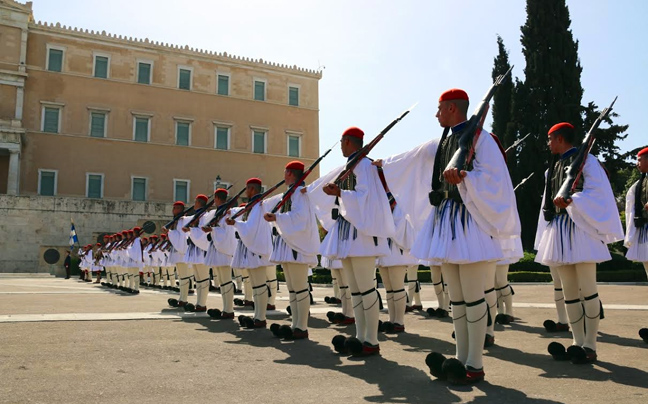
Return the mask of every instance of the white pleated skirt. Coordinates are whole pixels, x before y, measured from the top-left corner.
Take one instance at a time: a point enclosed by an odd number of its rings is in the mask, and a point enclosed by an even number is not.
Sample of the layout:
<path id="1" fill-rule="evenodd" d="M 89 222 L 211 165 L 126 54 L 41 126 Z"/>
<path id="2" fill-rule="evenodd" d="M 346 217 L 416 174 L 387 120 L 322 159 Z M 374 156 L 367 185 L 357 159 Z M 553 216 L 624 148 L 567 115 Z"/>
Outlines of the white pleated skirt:
<path id="1" fill-rule="evenodd" d="M 626 258 L 633 261 L 640 262 L 648 262 L 648 223 L 642 227 L 637 229 L 632 240 L 632 245 L 628 249 L 626 254 Z"/>
<path id="2" fill-rule="evenodd" d="M 221 267 L 223 266 L 228 267 L 231 265 L 233 256 L 225 254 L 219 251 L 211 244 L 205 257 L 205 265 L 212 267 Z"/>
<path id="3" fill-rule="evenodd" d="M 320 247 L 320 254 L 332 260 L 350 257 L 378 257 L 388 255 L 390 252 L 387 242 L 387 238 L 367 236 L 360 232 L 351 224 L 340 216 L 324 239 Z"/>
<path id="4" fill-rule="evenodd" d="M 328 258 L 322 255 L 321 260 L 321 265 L 322 267 L 330 270 L 331 269 L 342 269 L 342 265 L 340 260 L 335 259 L 333 260 Z"/>
<path id="5" fill-rule="evenodd" d="M 511 239 L 503 239 L 499 240 L 502 250 L 504 256 L 503 260 L 497 262 L 497 265 L 508 265 L 513 264 L 517 262 L 524 256 L 523 249 L 521 242 L 521 239 L 518 237 Z"/>
<path id="6" fill-rule="evenodd" d="M 409 253 L 409 251 L 400 249 L 395 243 L 391 242 L 391 239 L 388 239 L 388 245 L 390 249 L 390 254 L 377 259 L 377 266 L 380 267 L 405 266 L 418 265 L 418 260 Z"/>
<path id="7" fill-rule="evenodd" d="M 184 256 L 184 262 L 194 264 L 203 264 L 205 261 L 205 251 L 201 249 L 196 246 L 190 245 L 187 250 Z"/>
<path id="8" fill-rule="evenodd" d="M 568 214 L 561 214 L 554 217 L 544 230 L 539 245 L 535 261 L 544 265 L 553 266 L 569 265 L 579 263 L 597 263 L 607 261 L 611 259 L 610 254 L 606 245 L 602 240 L 595 239 L 578 227 L 571 219 Z"/>
<path id="9" fill-rule="evenodd" d="M 255 268 L 268 266 L 272 265 L 269 260 L 269 256 L 260 256 L 248 250 L 248 249 L 239 239 L 238 241 L 235 253 L 233 257 L 231 266 L 232 268 L 251 269 Z"/>
<path id="10" fill-rule="evenodd" d="M 499 242 L 480 229 L 464 205 L 447 198 L 428 218 L 416 239 L 410 253 L 416 258 L 438 264 L 442 263 L 463 264 L 487 261 L 498 261 L 504 258 Z"/>
<path id="11" fill-rule="evenodd" d="M 304 255 L 288 246 L 281 236 L 275 236 L 273 242 L 273 250 L 269 260 L 274 263 L 295 263 L 306 264 L 310 266 L 315 266 L 317 263 L 317 259 L 316 255 Z"/>

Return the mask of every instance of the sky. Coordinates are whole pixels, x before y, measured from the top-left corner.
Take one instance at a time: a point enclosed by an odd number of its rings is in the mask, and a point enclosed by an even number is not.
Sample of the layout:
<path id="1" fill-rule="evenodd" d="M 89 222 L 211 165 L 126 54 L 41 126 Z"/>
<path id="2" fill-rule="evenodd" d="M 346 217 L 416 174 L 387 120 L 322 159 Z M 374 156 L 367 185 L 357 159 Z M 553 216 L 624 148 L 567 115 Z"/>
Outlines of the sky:
<path id="1" fill-rule="evenodd" d="M 177 1 L 165 0 L 33 0 L 34 18 L 38 20 L 199 48 L 324 71 L 319 86 L 320 152 L 330 149 L 349 125 L 364 129 L 366 139 L 371 139 L 406 109 L 418 102 L 417 107 L 387 134 L 369 155 L 376 159 L 406 151 L 442 134 L 435 115 L 440 93 L 454 87 L 466 89 L 475 107 L 492 83 L 491 73 L 497 50 L 497 34 L 503 38 L 515 76 L 524 79 L 525 64 L 520 42 L 520 28 L 526 21 L 525 1 L 519 0 L 393 0 L 212 0 Z M 615 124 L 629 124 L 628 138 L 618 144 L 623 152 L 648 144 L 648 123 L 643 119 L 646 106 L 642 97 L 648 94 L 648 32 L 642 28 L 648 15 L 648 2 L 643 0 L 567 0 L 574 38 L 579 41 L 579 55 L 583 69 L 581 83 L 584 89 L 582 104 L 593 101 L 599 106 L 606 106 L 618 95 Z M 344 159 L 338 150 L 321 162 L 321 175 L 344 163 Z M 486 130 L 490 127 L 490 116 L 485 123 Z"/>

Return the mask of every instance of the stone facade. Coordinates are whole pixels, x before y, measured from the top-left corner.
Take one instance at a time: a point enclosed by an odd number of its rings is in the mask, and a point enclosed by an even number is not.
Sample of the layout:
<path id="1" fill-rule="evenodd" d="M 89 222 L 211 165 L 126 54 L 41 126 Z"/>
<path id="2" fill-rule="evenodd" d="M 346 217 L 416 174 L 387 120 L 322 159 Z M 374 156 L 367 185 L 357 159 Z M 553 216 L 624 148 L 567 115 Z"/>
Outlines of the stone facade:
<path id="1" fill-rule="evenodd" d="M 216 184 L 233 186 L 233 192 L 239 191 L 249 177 L 260 177 L 267 187 L 283 179 L 284 164 L 297 158 L 308 165 L 319 156 L 319 117 L 318 88 L 321 72 L 244 57 L 84 29 L 34 20 L 32 2 L 0 1 L 0 209 L 3 218 L 0 222 L 0 271 L 39 271 L 39 246 L 66 246 L 70 218 L 74 218 L 82 243 L 91 243 L 92 233 L 109 232 L 130 228 L 146 219 L 164 220 L 170 216 L 171 204 L 176 198 L 191 202 L 198 193 L 211 194 Z M 320 176 L 317 168 L 311 178 Z"/>
<path id="2" fill-rule="evenodd" d="M 172 216 L 170 204 L 160 203 L 105 200 L 64 197 L 18 196 L 0 195 L 0 250 L 0 272 L 49 272 L 49 267 L 44 263 L 42 246 L 66 248 L 69 244 L 70 220 L 74 221 L 79 242 L 83 245 L 95 242 L 100 234 L 111 233 L 131 228 L 148 220 L 159 223 L 168 221 Z"/>
<path id="3" fill-rule="evenodd" d="M 41 174 L 55 175 L 54 195 L 133 200 L 135 179 L 145 182 L 145 201 L 172 202 L 176 196 L 176 180 L 185 181 L 191 195 L 210 192 L 218 176 L 223 183 L 240 185 L 251 176 L 259 177 L 268 185 L 282 180 L 284 164 L 295 159 L 310 163 L 319 156 L 318 85 L 322 73 L 301 68 L 153 41 L 34 21 L 30 2 L 22 4 L 9 0 L 0 0 L 0 92 L 3 101 L 0 110 L 0 178 L 0 194 L 42 195 Z M 100 195 L 90 195 L 89 175 L 101 176 Z M 141 81 L 143 64 L 147 66 L 145 83 Z M 144 142 L 140 137 L 138 125 L 144 125 Z M 218 135 L 225 141 L 218 147 Z M 93 118 L 100 128 L 93 129 Z"/>

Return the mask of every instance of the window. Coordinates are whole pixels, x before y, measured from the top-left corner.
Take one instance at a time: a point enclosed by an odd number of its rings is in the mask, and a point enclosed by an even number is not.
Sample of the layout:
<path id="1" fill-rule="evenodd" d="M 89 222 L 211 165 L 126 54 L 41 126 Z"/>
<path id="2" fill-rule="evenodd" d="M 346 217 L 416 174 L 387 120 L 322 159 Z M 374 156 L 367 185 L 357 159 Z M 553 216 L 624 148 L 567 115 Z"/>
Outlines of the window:
<path id="1" fill-rule="evenodd" d="M 134 135 L 133 140 L 140 142 L 149 142 L 150 127 L 149 122 L 150 124 L 150 118 L 144 117 L 134 117 Z"/>
<path id="2" fill-rule="evenodd" d="M 46 62 L 47 66 L 47 70 L 55 72 L 61 72 L 63 63 L 64 52 L 64 48 L 61 48 L 47 45 L 47 60 Z"/>
<path id="3" fill-rule="evenodd" d="M 265 84 L 267 84 L 263 81 L 255 80 L 254 83 L 254 100 L 265 101 Z"/>
<path id="4" fill-rule="evenodd" d="M 43 132 L 54 133 L 60 133 L 60 107 L 50 106 L 43 107 L 42 130 Z"/>
<path id="5" fill-rule="evenodd" d="M 95 55 L 94 60 L 94 71 L 93 76 L 99 78 L 108 78 L 109 70 L 109 64 L 110 60 L 108 56 L 99 55 Z"/>
<path id="6" fill-rule="evenodd" d="M 57 170 L 43 170 L 39 169 L 38 190 L 38 195 L 49 196 L 55 196 L 57 192 Z"/>
<path id="7" fill-rule="evenodd" d="M 90 136 L 95 137 L 102 138 L 106 136 L 106 113 L 102 112 L 90 112 Z"/>
<path id="8" fill-rule="evenodd" d="M 218 74 L 217 87 L 217 94 L 219 95 L 223 95 L 228 96 L 229 94 L 229 81 L 230 77 L 228 75 Z"/>
<path id="9" fill-rule="evenodd" d="M 300 136 L 296 135 L 288 135 L 288 156 L 295 157 L 300 157 Z"/>
<path id="10" fill-rule="evenodd" d="M 146 62 L 140 61 L 142 62 L 138 62 L 138 70 L 137 83 L 151 85 L 152 66 L 152 62 Z"/>
<path id="11" fill-rule="evenodd" d="M 176 121 L 176 145 L 189 146 L 190 142 L 190 123 L 184 122 Z"/>
<path id="12" fill-rule="evenodd" d="M 229 150 L 229 140 L 230 128 L 228 127 L 217 126 L 215 129 L 215 148 L 222 150 Z"/>
<path id="13" fill-rule="evenodd" d="M 289 105 L 294 106 L 299 106 L 299 88 L 290 86 L 289 89 L 289 96 L 288 94 L 289 100 Z"/>
<path id="14" fill-rule="evenodd" d="M 146 201 L 147 189 L 147 178 L 132 177 L 132 201 Z"/>
<path id="15" fill-rule="evenodd" d="M 179 89 L 190 90 L 191 88 L 191 70 L 184 68 L 179 68 L 178 73 L 178 87 Z"/>
<path id="16" fill-rule="evenodd" d="M 266 133 L 265 131 L 253 130 L 253 153 L 262 153 L 260 154 L 266 153 L 265 137 Z"/>
<path id="17" fill-rule="evenodd" d="M 181 201 L 188 204 L 188 197 L 190 189 L 190 180 L 180 180 L 174 179 L 174 201 Z"/>
<path id="18" fill-rule="evenodd" d="M 94 198 L 99 199 L 103 198 L 103 174 L 99 174 L 87 173 L 86 176 L 86 198 Z"/>

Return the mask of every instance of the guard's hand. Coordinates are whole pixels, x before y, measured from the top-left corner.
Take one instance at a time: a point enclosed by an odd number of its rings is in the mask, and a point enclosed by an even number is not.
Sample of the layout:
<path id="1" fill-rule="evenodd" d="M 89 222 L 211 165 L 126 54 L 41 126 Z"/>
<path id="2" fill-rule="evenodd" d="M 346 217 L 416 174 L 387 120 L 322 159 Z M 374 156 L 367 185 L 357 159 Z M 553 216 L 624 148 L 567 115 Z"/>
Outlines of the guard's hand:
<path id="1" fill-rule="evenodd" d="M 454 185 L 461 183 L 466 176 L 467 172 L 463 170 L 459 171 L 457 168 L 452 168 L 444 171 L 443 174 L 444 177 L 447 182 Z"/>
<path id="2" fill-rule="evenodd" d="M 572 201 L 572 199 L 570 198 L 564 199 L 563 197 L 556 197 L 553 201 L 554 205 L 561 209 L 567 208 Z"/>
<path id="3" fill-rule="evenodd" d="M 213 227 L 207 226 L 203 226 L 201 229 L 206 233 L 207 233 L 211 232 L 212 228 Z"/>
<path id="4" fill-rule="evenodd" d="M 185 226 L 186 227 L 182 227 L 182 231 L 186 233 L 187 232 L 189 232 L 189 228 Z"/>
<path id="5" fill-rule="evenodd" d="M 273 213 L 272 213 L 269 212 L 264 214 L 264 219 L 268 222 L 272 222 L 276 221 L 276 215 Z"/>
<path id="6" fill-rule="evenodd" d="M 162 233 L 167 234 L 169 231 L 170 230 L 165 227 L 162 227 Z"/>
<path id="7" fill-rule="evenodd" d="M 300 191 L 302 194 L 306 194 L 307 192 L 307 191 L 306 187 L 302 187 L 300 190 Z"/>
<path id="8" fill-rule="evenodd" d="M 323 188 L 323 190 L 327 195 L 340 197 L 341 194 L 339 186 L 333 183 L 327 183 Z"/>
<path id="9" fill-rule="evenodd" d="M 235 220 L 232 219 L 228 217 L 228 218 L 225 219 L 226 224 L 230 225 L 234 225 L 235 224 Z"/>
<path id="10" fill-rule="evenodd" d="M 645 210 L 648 211 L 648 202 L 644 207 Z"/>
<path id="11" fill-rule="evenodd" d="M 378 159 L 374 160 L 371 164 L 378 167 L 382 167 L 383 165 L 383 160 L 381 159 Z"/>

